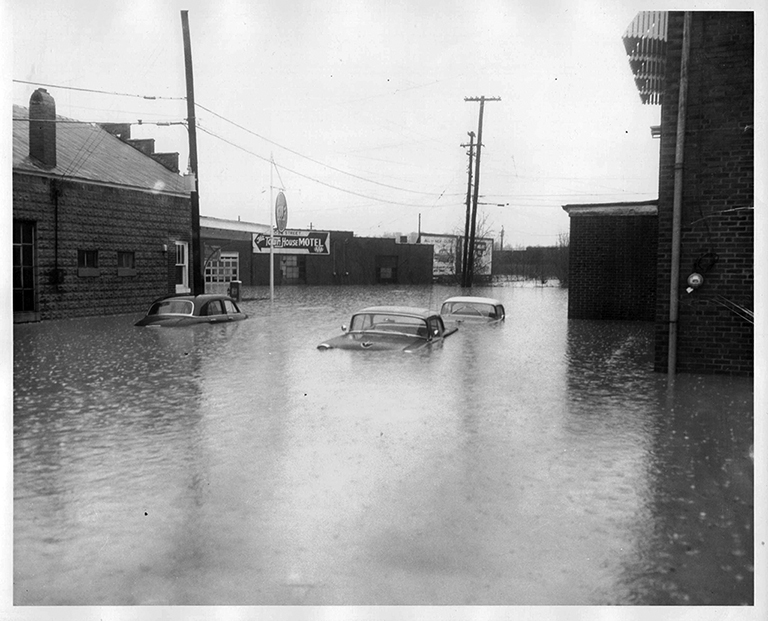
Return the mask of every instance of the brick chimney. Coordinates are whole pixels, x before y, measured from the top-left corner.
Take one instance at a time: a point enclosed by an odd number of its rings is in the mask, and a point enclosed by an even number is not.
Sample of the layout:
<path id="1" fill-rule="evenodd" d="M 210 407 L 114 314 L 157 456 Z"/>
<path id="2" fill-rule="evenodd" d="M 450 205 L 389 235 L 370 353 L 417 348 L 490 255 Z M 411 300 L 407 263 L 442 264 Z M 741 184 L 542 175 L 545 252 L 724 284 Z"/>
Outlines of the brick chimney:
<path id="1" fill-rule="evenodd" d="M 30 96 L 29 115 L 29 134 L 30 156 L 37 163 L 44 168 L 50 169 L 55 168 L 57 163 L 56 150 L 56 119 L 55 102 L 52 96 L 43 88 L 39 88 Z"/>

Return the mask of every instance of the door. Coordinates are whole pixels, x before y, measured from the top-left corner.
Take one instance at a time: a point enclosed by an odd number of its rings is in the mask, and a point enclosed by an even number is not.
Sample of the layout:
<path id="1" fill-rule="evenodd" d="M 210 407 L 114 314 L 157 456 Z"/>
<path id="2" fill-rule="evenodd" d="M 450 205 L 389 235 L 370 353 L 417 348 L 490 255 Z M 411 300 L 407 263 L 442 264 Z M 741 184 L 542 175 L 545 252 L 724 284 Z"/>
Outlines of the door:
<path id="1" fill-rule="evenodd" d="M 18 220 L 13 220 L 13 301 L 14 321 L 34 321 L 39 319 L 36 312 L 35 263 L 35 247 L 36 229 L 34 221 Z"/>

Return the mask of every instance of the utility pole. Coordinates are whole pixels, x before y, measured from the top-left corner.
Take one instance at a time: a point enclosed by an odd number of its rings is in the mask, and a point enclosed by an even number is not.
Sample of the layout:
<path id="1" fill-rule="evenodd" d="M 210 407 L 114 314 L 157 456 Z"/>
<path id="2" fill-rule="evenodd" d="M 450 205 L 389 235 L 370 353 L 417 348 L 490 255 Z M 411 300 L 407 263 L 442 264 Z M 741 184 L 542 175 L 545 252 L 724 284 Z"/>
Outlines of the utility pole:
<path id="1" fill-rule="evenodd" d="M 500 101 L 500 97 L 489 97 L 483 96 L 479 97 L 465 98 L 465 101 L 480 101 L 477 141 L 477 150 L 475 162 L 475 179 L 473 203 L 470 236 L 470 244 L 467 263 L 468 265 L 466 287 L 471 288 L 474 274 L 474 253 L 476 226 L 477 210 L 479 194 L 480 178 L 480 167 L 482 140 L 483 119 L 484 105 L 486 101 Z"/>
<path id="2" fill-rule="evenodd" d="M 461 267 L 462 287 L 467 287 L 467 263 L 469 240 L 470 225 L 472 177 L 472 166 L 474 154 L 474 140 L 475 134 L 471 131 L 467 133 L 470 137 L 470 145 L 464 144 L 459 145 L 462 147 L 469 147 L 468 181 L 466 203 L 466 211 L 464 235 L 462 249 L 462 260 Z"/>
<path id="3" fill-rule="evenodd" d="M 190 35 L 188 17 L 188 11 L 182 9 L 181 14 L 185 60 L 185 64 L 187 100 L 187 120 L 189 139 L 189 165 L 194 178 L 194 186 L 191 192 L 192 246 L 191 253 L 192 275 L 192 295 L 204 294 L 204 283 L 202 269 L 202 255 L 200 233 L 200 218 L 196 127 L 193 74 Z"/>
<path id="4" fill-rule="evenodd" d="M 502 224 L 500 235 L 500 246 L 499 250 L 503 250 L 504 248 L 504 228 Z"/>

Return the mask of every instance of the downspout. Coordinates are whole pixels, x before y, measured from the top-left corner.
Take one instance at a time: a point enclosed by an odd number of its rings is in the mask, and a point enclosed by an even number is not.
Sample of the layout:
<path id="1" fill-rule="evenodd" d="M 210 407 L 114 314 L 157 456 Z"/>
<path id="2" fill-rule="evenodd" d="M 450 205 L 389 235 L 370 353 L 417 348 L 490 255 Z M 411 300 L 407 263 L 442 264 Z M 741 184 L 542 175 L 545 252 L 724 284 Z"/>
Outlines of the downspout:
<path id="1" fill-rule="evenodd" d="M 688 78 L 688 64 L 690 48 L 691 12 L 684 12 L 684 19 L 679 90 L 675 156 L 671 260 L 668 351 L 667 373 L 670 378 L 676 373 L 677 361 L 677 341 L 679 310 L 679 292 L 681 240 L 682 205 L 684 150 Z"/>

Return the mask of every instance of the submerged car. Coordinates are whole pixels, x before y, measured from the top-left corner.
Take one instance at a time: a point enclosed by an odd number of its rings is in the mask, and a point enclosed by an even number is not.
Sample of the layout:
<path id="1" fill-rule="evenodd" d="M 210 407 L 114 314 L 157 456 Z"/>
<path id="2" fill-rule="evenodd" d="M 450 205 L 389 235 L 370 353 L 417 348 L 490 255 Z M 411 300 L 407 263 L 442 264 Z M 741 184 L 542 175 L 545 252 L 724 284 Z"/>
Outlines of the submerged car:
<path id="1" fill-rule="evenodd" d="M 457 296 L 446 299 L 442 304 L 440 313 L 446 321 L 459 323 L 467 321 L 477 323 L 497 323 L 505 320 L 505 310 L 503 304 L 498 300 L 493 298 L 474 296 Z"/>
<path id="2" fill-rule="evenodd" d="M 235 301 L 230 296 L 215 294 L 201 294 L 196 296 L 192 295 L 174 295 L 161 298 L 152 303 L 146 315 L 134 325 L 139 326 L 160 326 L 167 327 L 184 326 L 203 323 L 223 323 L 243 320 L 247 318 L 246 314 L 242 312 Z"/>
<path id="3" fill-rule="evenodd" d="M 320 350 L 342 349 L 379 351 L 384 350 L 400 350 L 406 352 L 412 352 L 424 349 L 440 343 L 447 337 L 455 332 L 456 328 L 446 329 L 442 319 L 438 313 L 423 308 L 400 306 L 377 306 L 363 309 L 353 314 L 349 326 L 341 326 L 344 333 L 321 343 L 316 347 Z"/>

